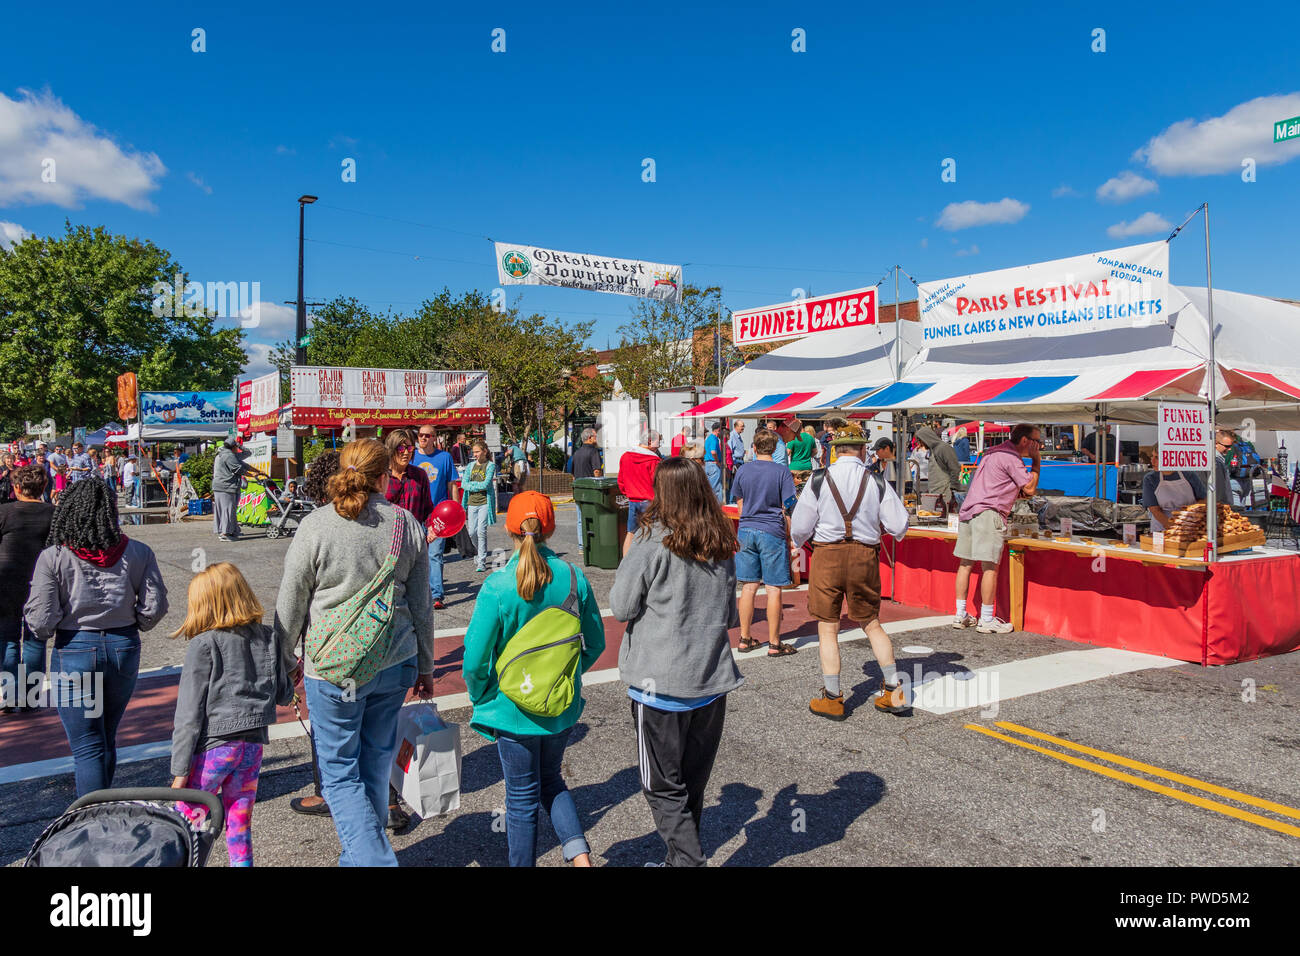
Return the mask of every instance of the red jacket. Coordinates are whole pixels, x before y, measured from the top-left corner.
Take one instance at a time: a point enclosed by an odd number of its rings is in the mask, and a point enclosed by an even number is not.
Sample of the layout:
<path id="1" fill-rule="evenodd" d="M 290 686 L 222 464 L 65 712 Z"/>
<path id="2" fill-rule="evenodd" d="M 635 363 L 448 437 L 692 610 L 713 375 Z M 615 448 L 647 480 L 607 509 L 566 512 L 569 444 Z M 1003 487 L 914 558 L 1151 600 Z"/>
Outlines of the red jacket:
<path id="1" fill-rule="evenodd" d="M 655 472 L 661 460 L 656 453 L 643 449 L 634 449 L 623 454 L 619 462 L 618 485 L 620 492 L 630 500 L 639 501 L 647 501 L 653 498 L 653 488 Z"/>

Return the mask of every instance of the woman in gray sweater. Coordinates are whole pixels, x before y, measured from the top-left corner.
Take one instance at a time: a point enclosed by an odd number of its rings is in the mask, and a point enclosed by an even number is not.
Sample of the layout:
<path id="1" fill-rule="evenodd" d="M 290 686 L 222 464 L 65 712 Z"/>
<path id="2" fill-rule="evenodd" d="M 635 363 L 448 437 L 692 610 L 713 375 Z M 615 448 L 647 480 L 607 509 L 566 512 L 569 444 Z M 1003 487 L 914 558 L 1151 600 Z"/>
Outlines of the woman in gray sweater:
<path id="1" fill-rule="evenodd" d="M 116 732 L 137 680 L 141 645 L 139 632 L 151 630 L 167 613 L 167 594 L 153 551 L 143 543 L 129 539 L 119 529 L 115 495 L 103 481 L 81 481 L 65 490 L 53 514 L 46 548 L 38 557 L 24 614 L 28 628 L 43 642 L 55 638 L 49 666 L 50 687 L 73 755 L 78 796 L 111 786 L 116 766 Z"/>
<path id="2" fill-rule="evenodd" d="M 706 864 L 698 833 L 705 791 L 723 731 L 726 695 L 743 681 L 732 656 L 728 630 L 739 625 L 736 601 L 735 534 L 701 469 L 686 458 L 668 458 L 657 467 L 654 482 L 654 497 L 638 522 L 638 530 L 618 570 L 610 598 L 613 617 L 628 623 L 618 657 L 621 678 L 627 683 L 638 746 L 641 784 L 658 830 L 667 845 L 668 866 L 701 866 Z"/>
<path id="3" fill-rule="evenodd" d="M 398 713 L 409 689 L 425 700 L 433 695 L 433 632 L 425 529 L 413 514 L 385 500 L 390 455 L 379 441 L 364 439 L 347 444 L 339 457 L 339 470 L 329 481 L 332 503 L 311 513 L 301 523 L 286 556 L 274 623 L 282 654 L 289 658 L 308 625 L 349 601 L 372 581 L 390 554 L 396 538 L 400 546 L 395 564 L 391 644 L 376 675 L 360 685 L 338 686 L 318 676 L 311 660 L 304 658 L 306 694 L 326 800 L 332 814 L 341 845 L 340 866 L 397 866 L 397 860 L 384 830 L 387 813 L 390 768 L 395 749 Z"/>

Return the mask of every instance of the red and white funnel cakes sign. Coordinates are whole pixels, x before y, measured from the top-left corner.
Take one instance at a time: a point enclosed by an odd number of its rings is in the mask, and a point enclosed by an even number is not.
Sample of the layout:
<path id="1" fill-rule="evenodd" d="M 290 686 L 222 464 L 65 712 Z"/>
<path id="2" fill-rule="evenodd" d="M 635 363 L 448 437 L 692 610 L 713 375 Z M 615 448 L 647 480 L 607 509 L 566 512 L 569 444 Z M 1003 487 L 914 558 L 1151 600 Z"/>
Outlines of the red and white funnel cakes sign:
<path id="1" fill-rule="evenodd" d="M 291 368 L 291 385 L 294 426 L 342 427 L 350 418 L 359 426 L 393 426 L 445 421 L 449 424 L 487 422 L 489 418 L 488 375 L 482 371 L 446 371 L 373 369 L 300 366 Z"/>
<path id="2" fill-rule="evenodd" d="M 877 324 L 877 290 L 872 287 L 796 300 L 772 306 L 733 312 L 733 343 L 739 346 L 800 337 L 821 331 Z"/>

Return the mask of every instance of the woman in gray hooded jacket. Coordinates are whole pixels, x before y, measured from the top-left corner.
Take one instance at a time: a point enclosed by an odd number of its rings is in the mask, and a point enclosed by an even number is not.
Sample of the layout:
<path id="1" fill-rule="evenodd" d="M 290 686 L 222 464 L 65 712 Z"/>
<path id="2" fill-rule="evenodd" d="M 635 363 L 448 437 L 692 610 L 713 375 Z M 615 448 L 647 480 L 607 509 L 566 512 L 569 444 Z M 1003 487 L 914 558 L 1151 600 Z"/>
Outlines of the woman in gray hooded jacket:
<path id="1" fill-rule="evenodd" d="M 620 675 L 627 684 L 637 737 L 641 784 L 658 830 L 668 847 L 667 864 L 674 866 L 701 866 L 706 863 L 698 834 L 705 790 L 722 734 L 727 693 L 739 687 L 743 680 L 732 656 L 728 630 L 740 626 L 736 602 L 735 535 L 702 470 L 687 458 L 668 458 L 656 468 L 653 498 L 641 518 L 632 543 L 618 570 L 610 598 L 613 616 L 628 623 L 619 654 Z"/>

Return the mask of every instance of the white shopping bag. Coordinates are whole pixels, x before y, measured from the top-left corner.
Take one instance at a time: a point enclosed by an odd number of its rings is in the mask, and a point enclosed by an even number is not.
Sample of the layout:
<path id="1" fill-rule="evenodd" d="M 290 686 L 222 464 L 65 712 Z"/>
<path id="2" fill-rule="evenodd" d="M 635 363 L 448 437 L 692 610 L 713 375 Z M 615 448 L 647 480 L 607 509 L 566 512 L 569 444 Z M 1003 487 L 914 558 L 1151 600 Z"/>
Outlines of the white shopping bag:
<path id="1" fill-rule="evenodd" d="M 458 809 L 460 804 L 460 776 L 462 757 L 459 724 L 443 722 L 433 702 L 416 702 L 402 707 L 398 717 L 396 751 L 389 781 L 416 814 L 423 818 L 444 814 Z"/>

